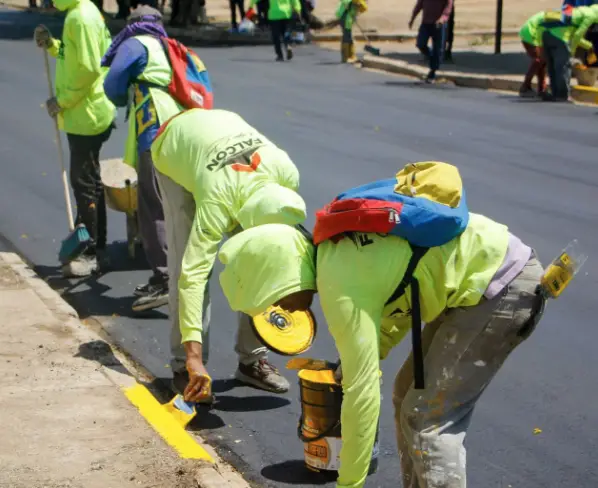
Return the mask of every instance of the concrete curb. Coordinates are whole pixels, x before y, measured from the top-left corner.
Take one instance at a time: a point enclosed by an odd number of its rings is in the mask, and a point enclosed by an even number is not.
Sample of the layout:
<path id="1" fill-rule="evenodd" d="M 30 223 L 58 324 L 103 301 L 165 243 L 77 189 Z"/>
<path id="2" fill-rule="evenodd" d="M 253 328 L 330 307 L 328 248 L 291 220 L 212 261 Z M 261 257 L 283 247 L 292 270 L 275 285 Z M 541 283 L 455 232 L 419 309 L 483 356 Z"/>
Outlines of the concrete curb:
<path id="1" fill-rule="evenodd" d="M 572 97 L 578 102 L 591 104 L 598 105 L 598 88 L 593 87 L 581 86 L 577 85 L 572 88 Z"/>
<path id="2" fill-rule="evenodd" d="M 438 78 L 451 82 L 458 86 L 490 90 L 518 92 L 521 84 L 521 80 L 499 76 L 483 74 L 463 73 L 447 71 L 438 71 Z M 425 67 L 399 60 L 396 60 L 365 54 L 361 60 L 362 67 L 380 70 L 396 74 L 414 77 L 420 79 L 424 79 L 429 70 Z M 572 89 L 572 96 L 575 101 L 583 103 L 598 104 L 598 88 L 581 86 L 574 86 Z"/>
<path id="3" fill-rule="evenodd" d="M 415 40 L 418 34 L 411 32 L 381 33 L 375 32 L 368 32 L 366 29 L 366 34 L 369 41 L 373 41 L 386 42 L 390 41 L 398 43 Z M 495 35 L 494 31 L 482 30 L 473 30 L 469 31 L 459 31 L 455 33 L 455 38 L 486 37 Z M 340 33 L 312 33 L 312 42 L 329 42 L 340 41 L 342 36 Z M 519 34 L 519 29 L 507 29 L 503 31 L 503 40 L 514 38 L 518 38 Z M 356 32 L 353 36 L 354 40 L 361 41 L 366 41 L 365 36 Z"/>
<path id="4" fill-rule="evenodd" d="M 69 329 L 73 332 L 73 336 L 82 343 L 95 341 L 106 338 L 106 334 L 99 334 L 93 324 L 81 321 L 76 310 L 72 307 L 25 263 L 22 258 L 15 253 L 9 252 L 0 252 L 0 266 L 8 266 L 26 286 L 36 293 L 49 310 Z M 201 437 L 193 433 L 197 441 L 213 458 L 217 462 L 213 463 L 198 460 L 195 470 L 195 478 L 200 488 L 220 488 L 224 487 L 239 488 L 250 488 L 249 484 L 230 466 L 219 458 L 215 450 L 205 443 Z M 141 368 L 131 361 L 129 357 L 117 348 L 110 344 L 113 353 L 123 366 L 117 368 L 114 364 L 109 368 L 98 363 L 98 368 L 108 380 L 121 390 L 135 386 L 138 378 L 142 377 L 146 382 L 153 379 Z"/>

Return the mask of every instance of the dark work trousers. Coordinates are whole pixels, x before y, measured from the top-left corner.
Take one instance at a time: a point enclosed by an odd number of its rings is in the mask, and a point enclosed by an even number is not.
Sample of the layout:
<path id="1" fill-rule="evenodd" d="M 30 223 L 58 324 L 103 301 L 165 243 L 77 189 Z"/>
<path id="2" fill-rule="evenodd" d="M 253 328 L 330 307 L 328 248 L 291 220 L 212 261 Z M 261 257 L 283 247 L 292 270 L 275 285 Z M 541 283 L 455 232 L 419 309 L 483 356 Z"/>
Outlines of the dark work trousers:
<path id="1" fill-rule="evenodd" d="M 287 32 L 289 25 L 289 19 L 281 19 L 279 20 L 270 20 L 270 23 L 272 35 L 272 39 L 274 46 L 275 51 L 278 58 L 283 58 L 282 45 L 283 43 L 286 49 L 288 46 L 288 39 Z"/>
<path id="2" fill-rule="evenodd" d="M 269 24 L 267 16 L 269 8 L 269 0 L 261 0 L 257 2 L 258 24 L 260 27 L 264 27 Z"/>
<path id="3" fill-rule="evenodd" d="M 446 24 L 439 25 L 435 24 L 422 24 L 420 26 L 416 43 L 417 47 L 424 56 L 429 59 L 430 66 L 430 70 L 435 73 L 439 69 L 445 39 L 446 29 Z M 431 37 L 432 41 L 432 50 L 427 46 Z"/>
<path id="4" fill-rule="evenodd" d="M 571 54 L 568 45 L 560 39 L 551 34 L 549 31 L 544 31 L 543 36 L 544 56 L 546 60 L 549 77 L 552 96 L 558 99 L 564 100 L 568 99 L 570 92 L 571 66 L 570 59 Z"/>
<path id="5" fill-rule="evenodd" d="M 153 285 L 168 285 L 167 250 L 166 234 L 162 201 L 150 150 L 139 154 L 137 166 L 138 178 L 138 208 L 137 212 L 140 236 L 147 260 L 153 273 L 149 281 Z"/>
<path id="6" fill-rule="evenodd" d="M 231 13 L 231 24 L 233 28 L 238 28 L 237 17 L 237 9 L 239 10 L 241 22 L 245 16 L 244 4 L 244 0 L 229 0 L 229 4 Z"/>
<path id="7" fill-rule="evenodd" d="M 85 225 L 92 240 L 85 254 L 96 255 L 96 249 L 102 250 L 106 248 L 107 228 L 104 189 L 101 179 L 99 154 L 102 146 L 108 139 L 113 128 L 112 124 L 106 131 L 98 135 L 90 136 L 67 134 L 70 152 L 70 180 L 77 206 L 76 225 L 81 223 Z"/>
<path id="8" fill-rule="evenodd" d="M 455 14 L 455 5 L 453 2 L 453 7 L 450 16 L 448 20 L 446 31 L 446 39 L 445 56 L 449 58 L 452 56 L 452 50 L 454 39 Z"/>

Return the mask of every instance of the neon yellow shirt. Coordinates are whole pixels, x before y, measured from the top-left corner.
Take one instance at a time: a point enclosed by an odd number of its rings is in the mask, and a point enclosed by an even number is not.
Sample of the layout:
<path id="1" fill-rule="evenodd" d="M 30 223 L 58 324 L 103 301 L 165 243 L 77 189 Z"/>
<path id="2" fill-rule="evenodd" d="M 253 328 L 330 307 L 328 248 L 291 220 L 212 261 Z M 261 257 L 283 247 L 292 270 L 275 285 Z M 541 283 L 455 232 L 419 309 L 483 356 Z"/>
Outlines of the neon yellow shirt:
<path id="1" fill-rule="evenodd" d="M 539 26 L 544 20 L 546 12 L 542 11 L 530 17 L 524 24 L 521 28 L 519 34 L 522 41 L 534 46 L 542 46 L 542 35 L 543 29 Z"/>
<path id="2" fill-rule="evenodd" d="M 47 52 L 57 59 L 56 66 L 56 96 L 58 103 L 63 109 L 58 118 L 59 127 L 67 133 L 82 135 L 96 135 L 105 131 L 113 121 L 116 115 L 116 109 L 104 93 L 103 82 L 108 69 L 100 67 L 102 57 L 111 45 L 111 37 L 100 12 L 90 0 L 54 0 L 54 5 L 60 10 L 67 10 L 61 40 L 55 40 Z"/>
<path id="3" fill-rule="evenodd" d="M 340 454 L 341 464 L 337 488 L 360 488 L 364 485 L 370 463 L 380 408 L 379 363 L 411 328 L 409 287 L 401 298 L 385 307 L 385 302 L 392 294 L 403 277 L 411 254 L 409 244 L 402 238 L 372 234 L 357 234 L 355 241 L 346 238 L 336 243 L 325 241 L 317 249 L 317 278 L 309 262 L 314 251 L 300 233 L 292 229 L 284 232 L 277 225 L 265 225 L 241 233 L 229 240 L 220 250 L 220 259 L 226 266 L 220 277 L 221 285 L 232 309 L 253 314 L 260 313 L 281 298 L 295 291 L 313 289 L 315 281 L 328 328 L 335 341 L 343 367 L 343 401 L 341 415 L 343 446 Z M 464 233 L 443 246 L 431 248 L 419 263 L 415 273 L 420 285 L 422 320 L 428 324 L 448 308 L 473 306 L 479 303 L 490 282 L 504 260 L 508 246 L 508 228 L 480 215 L 470 214 L 470 221 Z M 407 312 L 389 316 L 397 308 Z"/>
<path id="4" fill-rule="evenodd" d="M 195 219 L 183 259 L 181 275 L 178 283 L 180 325 L 183 342 L 192 341 L 201 342 L 203 297 L 219 245 L 225 234 L 231 232 L 240 225 L 244 229 L 272 222 L 294 225 L 303 222 L 306 216 L 305 202 L 297 192 L 299 185 L 299 172 L 287 154 L 235 113 L 223 110 L 192 109 L 173 118 L 153 143 L 151 150 L 156 169 L 170 178 L 193 195 L 196 207 Z"/>

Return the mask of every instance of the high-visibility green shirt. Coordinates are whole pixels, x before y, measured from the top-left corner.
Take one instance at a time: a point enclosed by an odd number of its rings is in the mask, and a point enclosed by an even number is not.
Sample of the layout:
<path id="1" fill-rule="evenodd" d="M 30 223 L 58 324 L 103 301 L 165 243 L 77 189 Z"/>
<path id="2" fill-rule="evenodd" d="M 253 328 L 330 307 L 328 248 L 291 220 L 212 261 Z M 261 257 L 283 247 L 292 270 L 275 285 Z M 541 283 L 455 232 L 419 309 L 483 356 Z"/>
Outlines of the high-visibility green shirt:
<path id="1" fill-rule="evenodd" d="M 170 120 L 151 146 L 152 156 L 156 169 L 192 194 L 195 201 L 195 218 L 183 258 L 181 274 L 178 282 L 180 327 L 183 342 L 194 341 L 201 342 L 203 298 L 205 288 L 216 257 L 218 247 L 225 234 L 230 233 L 239 226 L 243 229 L 274 222 L 293 225 L 303 222 L 306 216 L 305 202 L 297 192 L 299 185 L 299 172 L 287 154 L 237 114 L 223 110 L 194 109 L 182 113 Z"/>
<path id="2" fill-rule="evenodd" d="M 102 57 L 110 46 L 111 38 L 102 15 L 94 4 L 89 0 L 54 0 L 54 5 L 60 10 L 68 11 L 64 23 L 62 39 L 54 41 L 48 52 L 57 59 L 55 78 L 57 102 L 63 109 L 58 118 L 59 127 L 67 133 L 82 135 L 96 135 L 105 131 L 113 121 L 116 115 L 116 109 L 104 93 L 103 81 L 108 69 L 100 67 Z"/>
<path id="3" fill-rule="evenodd" d="M 270 0 L 268 12 L 267 14 L 268 20 L 281 20 L 290 19 L 295 11 L 299 15 L 302 10 L 300 0 Z M 254 7 L 258 2 L 260 0 L 251 0 L 250 7 Z"/>
<path id="4" fill-rule="evenodd" d="M 369 466 L 377 428 L 380 405 L 379 363 L 411 328 L 410 286 L 402 297 L 389 304 L 384 305 L 404 276 L 411 254 L 409 243 L 398 237 L 373 234 L 358 234 L 355 240 L 345 238 L 338 242 L 326 241 L 318 246 L 316 272 L 313 265 L 314 248 L 297 230 L 283 230 L 280 225 L 259 226 L 237 235 L 224 244 L 220 252 L 220 259 L 226 266 L 220 277 L 222 287 L 232 309 L 255 315 L 290 293 L 317 288 L 327 325 L 340 355 L 343 371 L 343 400 L 341 414 L 343 444 L 340 456 L 341 465 L 337 482 L 337 488 L 360 488 L 364 486 Z M 507 254 L 509 236 L 507 227 L 480 215 L 470 214 L 469 226 L 460 236 L 441 246 L 431 248 L 421 260 L 415 272 L 420 286 L 422 320 L 427 324 L 448 308 L 466 307 L 478 304 Z M 405 312 L 390 316 L 397 308 Z"/>

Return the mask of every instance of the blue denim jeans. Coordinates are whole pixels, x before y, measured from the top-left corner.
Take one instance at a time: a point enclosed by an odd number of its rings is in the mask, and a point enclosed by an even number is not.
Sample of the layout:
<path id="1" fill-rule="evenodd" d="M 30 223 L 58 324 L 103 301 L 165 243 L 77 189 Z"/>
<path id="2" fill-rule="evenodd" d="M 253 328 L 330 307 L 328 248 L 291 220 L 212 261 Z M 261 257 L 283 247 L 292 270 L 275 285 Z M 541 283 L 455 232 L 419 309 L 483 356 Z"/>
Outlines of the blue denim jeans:
<path id="1" fill-rule="evenodd" d="M 426 24 L 422 23 L 420 26 L 417 38 L 416 44 L 421 53 L 429 59 L 430 69 L 432 72 L 436 72 L 439 68 L 441 59 L 442 59 L 446 35 L 446 23 L 441 25 L 433 24 Z M 428 45 L 430 38 L 432 39 L 432 49 L 431 51 Z"/>

